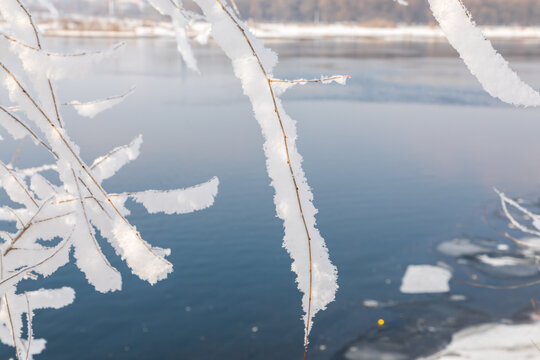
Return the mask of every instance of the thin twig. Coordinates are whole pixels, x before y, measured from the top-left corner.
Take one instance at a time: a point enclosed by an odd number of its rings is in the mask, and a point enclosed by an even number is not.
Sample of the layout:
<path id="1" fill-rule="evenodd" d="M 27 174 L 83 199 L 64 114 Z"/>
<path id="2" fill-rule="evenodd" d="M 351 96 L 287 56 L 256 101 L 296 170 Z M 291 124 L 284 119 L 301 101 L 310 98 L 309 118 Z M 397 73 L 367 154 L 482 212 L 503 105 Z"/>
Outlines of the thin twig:
<path id="1" fill-rule="evenodd" d="M 46 149 L 56 158 L 58 158 L 58 155 L 53 151 L 51 147 L 38 137 L 33 130 L 21 120 L 14 115 L 12 113 L 2 106 L 0 106 L 0 111 L 4 112 L 7 115 L 25 129 L 31 137 L 32 137 Z"/>
<path id="2" fill-rule="evenodd" d="M 9 174 L 15 181 L 17 184 L 24 192 L 31 201 L 37 208 L 39 207 L 36 201 L 27 188 L 20 181 L 13 173 L 11 169 L 7 167 L 4 163 L 0 161 L 0 166 L 2 166 Z"/>
<path id="3" fill-rule="evenodd" d="M 24 6 L 20 0 L 16 0 L 25 13 L 34 32 L 38 48 L 41 52 L 42 47 L 38 29 L 37 28 L 30 13 Z M 56 98 L 51 81 L 48 77 L 47 79 L 49 87 L 49 90 L 54 107 L 57 118 L 58 124 L 60 128 L 64 128 L 63 127 L 59 113 L 58 107 L 56 102 Z"/>
<path id="4" fill-rule="evenodd" d="M 13 339 L 15 349 L 16 353 L 17 359 L 20 360 L 19 350 L 18 348 L 16 339 L 15 335 L 15 331 L 12 319 L 12 317 L 8 301 L 7 296 L 7 294 L 5 294 L 4 297 L 4 299 L 6 306 L 7 311 Z"/>
<path id="5" fill-rule="evenodd" d="M 63 214 L 52 217 L 47 218 L 34 221 L 34 224 L 39 224 L 55 220 L 62 218 L 67 217 L 74 214 L 74 212 L 70 212 Z"/>
<path id="6" fill-rule="evenodd" d="M 2 256 L 6 256 L 13 248 L 16 242 L 20 240 L 25 233 L 34 225 L 34 220 L 43 210 L 46 206 L 52 199 L 51 197 L 50 199 L 49 199 L 43 203 L 41 205 L 37 210 L 32 217 L 19 233 L 17 235 L 13 240 L 10 245 L 6 250 Z"/>
<path id="7" fill-rule="evenodd" d="M 122 99 L 130 95 L 135 91 L 135 87 L 132 87 L 131 89 L 124 93 L 120 95 L 111 96 L 106 98 L 87 102 L 77 102 L 71 101 L 73 102 L 64 103 L 61 105 L 67 106 L 71 106 L 75 107 L 80 106 L 84 106 L 88 105 L 97 104 L 113 100 Z"/>
<path id="8" fill-rule="evenodd" d="M 62 128 L 63 128 L 63 124 L 60 115 L 59 110 L 56 99 L 56 96 L 54 92 L 52 84 L 50 79 L 48 79 L 48 83 L 50 92 L 52 99 L 56 115 L 59 127 Z"/>
<path id="9" fill-rule="evenodd" d="M 467 17 L 472 21 L 472 17 L 470 12 L 465 5 L 462 0 L 457 0 L 465 12 Z"/>
<path id="10" fill-rule="evenodd" d="M 14 167 L 14 165 L 19 156 L 23 146 L 26 138 L 23 138 L 18 146 L 16 151 L 8 164 L 9 166 Z"/>
<path id="11" fill-rule="evenodd" d="M 33 270 L 34 269 L 55 258 L 56 255 L 62 250 L 63 250 L 66 245 L 71 242 L 71 238 L 73 233 L 73 231 L 70 236 L 65 240 L 64 240 L 62 244 L 57 246 L 56 250 L 52 255 L 33 265 L 29 266 L 26 267 L 7 278 L 3 279 L 0 282 L 0 286 L 24 273 L 26 273 Z"/>
<path id="12" fill-rule="evenodd" d="M 95 170 L 95 168 L 102 164 L 105 160 L 107 160 L 112 156 L 118 152 L 129 148 L 131 144 L 126 145 L 120 146 L 113 150 L 109 153 L 107 155 L 103 156 L 90 167 L 90 170 Z"/>
<path id="13" fill-rule="evenodd" d="M 490 228 L 503 237 L 509 240 L 519 246 L 530 248 L 532 247 L 531 245 L 524 242 L 513 237 L 507 233 L 500 230 L 489 221 L 486 212 L 486 210 L 485 205 L 483 209 L 484 213 L 484 214 L 482 218 L 483 220 Z"/>
<path id="14" fill-rule="evenodd" d="M 31 14 L 30 13 L 25 7 L 20 0 L 16 0 L 19 5 L 25 13 L 27 17 L 34 32 L 38 48 L 41 49 L 41 41 L 39 35 L 39 33 L 37 27 L 34 22 Z"/>
<path id="15" fill-rule="evenodd" d="M 110 216 L 105 210 L 101 202 L 94 196 L 93 196 L 91 191 L 84 181 L 79 177 L 79 180 L 87 190 L 90 195 L 90 198 L 94 200 L 97 204 L 108 217 L 111 218 Z M 81 194 L 80 196 L 82 196 Z"/>
<path id="16" fill-rule="evenodd" d="M 241 13 L 240 13 L 239 9 L 235 0 L 230 0 L 232 5 L 233 9 L 238 17 L 241 17 Z"/>
<path id="17" fill-rule="evenodd" d="M 20 46 L 38 52 L 42 53 L 49 57 L 82 57 L 90 55 L 96 55 L 103 54 L 105 51 L 82 52 L 74 53 L 56 53 L 44 51 L 43 49 L 34 47 L 23 42 L 17 39 L 11 37 L 5 34 L 0 34 L 3 37 L 7 40 Z M 113 51 L 116 50 L 125 45 L 125 42 L 120 42 L 115 45 L 112 48 Z"/>
<path id="18" fill-rule="evenodd" d="M 9 207 L 4 207 L 6 208 L 10 211 L 21 225 L 23 225 L 22 219 L 21 219 L 18 215 L 13 209 Z"/>
<path id="19" fill-rule="evenodd" d="M 32 311 L 27 293 L 25 292 L 24 294 L 26 299 L 27 305 L 27 312 L 28 332 L 27 336 L 28 338 L 27 353 L 26 360 L 28 360 L 31 352 L 31 344 L 33 336 L 32 319 Z"/>

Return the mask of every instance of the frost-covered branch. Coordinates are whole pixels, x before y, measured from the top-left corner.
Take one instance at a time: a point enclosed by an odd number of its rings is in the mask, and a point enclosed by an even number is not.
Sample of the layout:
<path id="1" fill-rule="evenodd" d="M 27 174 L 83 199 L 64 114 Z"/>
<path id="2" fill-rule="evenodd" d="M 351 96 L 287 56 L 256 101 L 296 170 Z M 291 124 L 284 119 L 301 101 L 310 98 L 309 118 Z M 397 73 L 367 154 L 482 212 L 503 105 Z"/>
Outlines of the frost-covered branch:
<path id="1" fill-rule="evenodd" d="M 76 110 L 79 115 L 90 118 L 93 118 L 99 114 L 119 104 L 135 92 L 135 88 L 133 87 L 125 93 L 120 95 L 113 96 L 102 99 L 89 102 L 72 101 L 68 103 L 62 104 L 65 105 L 72 106 Z"/>
<path id="2" fill-rule="evenodd" d="M 0 231 L 0 309 L 0 341 L 15 347 L 17 359 L 30 359 L 44 349 L 45 341 L 33 339 L 33 310 L 48 307 L 57 308 L 73 302 L 73 289 L 45 290 L 21 294 L 17 292 L 19 282 L 26 278 L 37 280 L 51 275 L 59 268 L 69 262 L 69 254 L 73 250 L 76 264 L 96 290 L 102 292 L 121 290 L 122 281 L 120 273 L 109 262 L 101 250 L 96 230 L 109 242 L 135 275 L 152 284 L 167 277 L 173 266 L 166 258 L 170 250 L 150 246 L 127 219 L 126 199 L 130 197 L 146 206 L 150 212 L 184 213 L 203 209 L 212 205 L 217 192 L 218 182 L 216 178 L 197 187 L 167 191 L 109 194 L 102 185 L 103 180 L 111 177 L 125 165 L 138 157 L 142 140 L 141 135 L 128 145 L 116 148 L 108 154 L 96 159 L 90 167 L 81 156 L 78 146 L 72 141 L 64 127 L 59 101 L 56 95 L 56 82 L 88 70 L 121 46 L 116 45 L 106 51 L 60 54 L 47 51 L 31 16 L 20 0 L 0 1 L 0 12 L 10 25 L 9 32 L 0 36 L 0 45 L 7 49 L 0 52 L 0 83 L 6 88 L 11 103 L 0 107 L 0 124 L 15 140 L 29 137 L 51 154 L 52 163 L 28 169 L 15 168 L 14 162 L 7 164 L 0 161 L 0 186 L 4 189 L 12 203 L 16 203 L 19 207 L 8 205 L 0 206 L 0 219 L 15 223 L 16 232 Z M 92 103 L 94 115 L 100 110 L 114 106 L 131 94 L 132 90 L 125 94 Z M 54 184 L 42 174 L 46 170 L 57 172 L 61 184 Z M 26 340 L 22 338 L 22 314 L 27 314 Z M 61 238 L 55 245 L 51 240 Z M 22 66 L 13 66 L 17 61 Z"/>
<path id="3" fill-rule="evenodd" d="M 170 18 L 175 31 L 178 50 L 188 67 L 192 70 L 198 72 L 198 66 L 188 39 L 186 28 L 190 25 L 190 14 L 183 9 L 182 4 L 182 0 L 148 0 L 149 3 L 161 14 Z"/>
<path id="4" fill-rule="evenodd" d="M 286 89 L 297 84 L 303 84 L 315 82 L 324 83 L 336 82 L 344 83 L 348 77 L 344 76 L 322 77 L 315 80 L 278 80 L 273 75 L 273 69 L 277 63 L 277 55 L 262 44 L 238 17 L 238 13 L 220 0 L 194 0 L 211 26 L 213 38 L 232 61 L 235 73 L 242 83 L 244 92 L 252 102 L 253 110 L 265 138 L 264 150 L 267 158 L 267 169 L 275 191 L 274 200 L 278 217 L 283 220 L 285 229 L 284 245 L 293 260 L 292 269 L 296 274 L 298 286 L 303 295 L 302 306 L 304 311 L 305 339 L 305 356 L 307 352 L 309 335 L 315 314 L 323 309 L 334 300 L 337 289 L 337 270 L 330 260 L 324 240 L 316 227 L 315 215 L 317 211 L 312 202 L 313 196 L 301 166 L 302 158 L 296 147 L 296 124 L 286 113 L 279 97 Z M 157 0 L 148 0 L 153 4 Z"/>
<path id="5" fill-rule="evenodd" d="M 519 77 L 510 67 L 508 63 L 493 47 L 490 41 L 486 39 L 474 22 L 470 13 L 461 0 L 429 0 L 432 11 L 451 45 L 456 49 L 472 74 L 477 78 L 483 87 L 490 95 L 510 104 L 526 106 L 540 106 L 540 93 L 522 81 Z"/>

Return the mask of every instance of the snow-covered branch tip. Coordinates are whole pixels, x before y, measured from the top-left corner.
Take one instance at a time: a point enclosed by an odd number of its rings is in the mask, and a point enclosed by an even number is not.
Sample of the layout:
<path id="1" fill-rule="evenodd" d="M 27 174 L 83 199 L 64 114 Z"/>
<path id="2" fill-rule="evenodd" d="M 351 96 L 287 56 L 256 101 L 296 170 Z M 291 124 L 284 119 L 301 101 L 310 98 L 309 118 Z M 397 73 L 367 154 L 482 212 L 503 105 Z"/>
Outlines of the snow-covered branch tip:
<path id="1" fill-rule="evenodd" d="M 84 117 L 93 118 L 99 114 L 119 104 L 135 92 L 135 87 L 133 87 L 126 92 L 122 94 L 88 102 L 82 102 L 74 100 L 68 103 L 63 104 L 61 105 L 71 106 L 76 110 L 78 114 Z"/>
<path id="2" fill-rule="evenodd" d="M 348 79 L 352 77 L 349 75 L 335 75 L 333 76 L 322 76 L 318 79 L 302 79 L 292 80 L 274 79 L 270 79 L 273 88 L 276 95 L 282 95 L 286 91 L 291 88 L 297 85 L 304 85 L 312 83 L 329 84 L 334 82 L 341 85 L 346 85 Z"/>
<path id="3" fill-rule="evenodd" d="M 111 177 L 123 167 L 138 157 L 143 138 L 139 135 L 130 144 L 116 148 L 95 160 L 90 167 L 82 158 L 78 147 L 71 139 L 65 129 L 59 100 L 56 95 L 56 81 L 80 74 L 80 70 L 92 66 L 122 45 L 116 45 L 106 51 L 60 54 L 48 52 L 30 14 L 20 0 L 2 0 L 0 4 L 0 14 L 10 23 L 10 33 L 0 37 L 0 46 L 6 45 L 6 51 L 0 51 L 0 83 L 7 90 L 10 103 L 0 107 L 0 127 L 16 140 L 31 139 L 50 154 L 51 161 L 41 166 L 26 169 L 16 167 L 14 160 L 7 164 L 0 160 L 0 187 L 4 189 L 11 203 L 0 206 L 0 219 L 14 224 L 15 231 L 0 231 L 0 341 L 15 348 L 16 358 L 28 360 L 45 348 L 45 340 L 34 339 L 32 323 L 35 309 L 64 307 L 74 300 L 74 290 L 67 288 L 20 293 L 18 283 L 23 279 L 38 279 L 54 274 L 56 270 L 68 263 L 72 251 L 77 265 L 97 291 L 106 292 L 120 290 L 122 283 L 121 274 L 110 263 L 101 250 L 96 230 L 114 249 L 136 276 L 152 284 L 167 277 L 173 266 L 166 258 L 170 250 L 152 246 L 144 240 L 127 218 L 129 211 L 124 204 L 129 197 L 141 203 L 152 213 L 180 214 L 201 210 L 213 204 L 218 188 L 217 177 L 196 187 L 166 191 L 154 190 L 121 194 L 109 194 L 101 183 Z M 133 89 L 125 94 L 86 104 L 70 102 L 72 106 L 86 108 L 83 115 L 94 115 L 119 103 L 133 93 Z M 22 331 L 22 317 L 25 313 L 27 321 L 26 339 Z M 46 176 L 45 171 L 55 172 L 59 181 Z M 21 151 L 20 145 L 14 153 Z"/>
<path id="4" fill-rule="evenodd" d="M 490 41 L 485 38 L 481 31 L 472 20 L 472 16 L 461 0 L 429 0 L 432 12 L 439 23 L 450 44 L 456 49 L 472 74 L 478 79 L 485 91 L 506 103 L 518 106 L 540 106 L 540 93 L 524 82 L 520 78 L 510 67 L 508 63 L 493 47 Z"/>
<path id="5" fill-rule="evenodd" d="M 177 48 L 179 52 L 189 69 L 196 72 L 199 72 L 198 65 L 189 41 L 187 33 L 187 29 L 191 24 L 191 14 L 183 9 L 181 1 L 173 0 L 148 0 L 149 3 L 162 15 L 170 18 L 172 24 L 175 30 Z"/>

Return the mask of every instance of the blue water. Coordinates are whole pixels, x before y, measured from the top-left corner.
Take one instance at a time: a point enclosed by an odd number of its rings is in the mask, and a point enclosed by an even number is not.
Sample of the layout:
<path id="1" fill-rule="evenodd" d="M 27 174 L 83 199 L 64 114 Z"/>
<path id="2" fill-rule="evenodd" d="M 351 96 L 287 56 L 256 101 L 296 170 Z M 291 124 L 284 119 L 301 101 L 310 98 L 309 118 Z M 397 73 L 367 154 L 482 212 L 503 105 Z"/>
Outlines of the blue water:
<path id="1" fill-rule="evenodd" d="M 119 106 L 92 120 L 79 118 L 70 108 L 64 114 L 68 129 L 88 162 L 143 133 L 144 141 L 141 157 L 104 184 L 109 192 L 188 187 L 218 175 L 221 183 L 215 205 L 207 210 L 183 216 L 147 215 L 142 207 L 130 203 L 131 220 L 149 243 L 172 249 L 173 275 L 152 287 L 133 276 L 107 245 L 103 245 L 112 263 L 124 273 L 124 291 L 111 294 L 96 293 L 72 263 L 40 283 L 39 287 L 73 286 L 77 292 L 75 304 L 60 310 L 43 310 L 34 317 L 36 336 L 49 340 L 41 359 L 300 359 L 303 353 L 303 330 L 300 299 L 288 255 L 282 247 L 282 223 L 276 218 L 262 148 L 263 138 L 229 62 L 215 46 L 197 48 L 202 76 L 189 72 L 179 60 L 172 40 L 138 40 L 129 42 L 118 58 L 105 61 L 91 76 L 59 84 L 62 101 L 75 99 L 83 101 L 121 93 L 136 84 L 138 91 Z M 506 107 L 485 94 L 454 53 L 445 43 L 276 42 L 268 44 L 282 55 L 275 75 L 286 78 L 307 77 L 345 73 L 353 76 L 348 86 L 303 86 L 290 90 L 283 99 L 288 113 L 298 121 L 298 145 L 319 212 L 318 223 L 339 273 L 339 291 L 335 302 L 316 317 L 311 338 L 310 359 L 330 359 L 384 317 L 388 328 L 401 323 L 399 310 L 367 308 L 361 305 L 364 299 L 410 303 L 441 300 L 444 296 L 414 296 L 399 294 L 400 281 L 407 264 L 433 264 L 444 258 L 435 251 L 436 244 L 459 236 L 478 236 L 494 239 L 498 237 L 481 219 L 484 207 L 497 210 L 497 198 L 491 187 L 496 186 L 511 194 L 535 199 L 540 192 L 539 110 Z M 473 288 L 457 283 L 452 286 L 453 293 L 467 295 L 466 305 L 499 319 L 527 306 L 538 289 L 504 292 Z M 499 44 L 521 76 L 534 86 L 540 87 L 538 46 L 522 44 Z M 59 49 L 100 48 L 111 44 L 108 40 L 55 40 L 50 44 Z M 19 166 L 33 166 L 47 157 L 26 146 L 20 155 Z M 9 139 L 0 143 L 1 160 L 10 160 L 15 145 Z M 0 359 L 13 357 L 12 349 L 0 347 Z"/>

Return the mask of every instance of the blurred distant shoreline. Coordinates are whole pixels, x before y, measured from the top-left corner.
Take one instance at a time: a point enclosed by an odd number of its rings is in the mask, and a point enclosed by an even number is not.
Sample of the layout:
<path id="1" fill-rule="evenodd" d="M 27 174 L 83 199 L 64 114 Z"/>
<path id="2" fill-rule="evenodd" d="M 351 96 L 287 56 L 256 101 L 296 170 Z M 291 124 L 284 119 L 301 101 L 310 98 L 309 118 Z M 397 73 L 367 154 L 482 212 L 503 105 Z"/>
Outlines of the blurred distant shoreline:
<path id="1" fill-rule="evenodd" d="M 444 36 L 439 27 L 424 25 L 367 26 L 351 23 L 335 23 L 331 24 L 317 23 L 260 23 L 250 22 L 249 26 L 256 36 L 263 39 L 290 40 L 309 40 L 332 39 L 405 41 L 432 41 L 443 40 Z M 48 37 L 101 38 L 166 38 L 175 36 L 174 30 L 169 22 L 154 21 L 138 19 L 123 19 L 104 17 L 72 17 L 68 18 L 41 19 L 38 24 L 43 34 Z M 498 40 L 540 40 L 540 27 L 502 26 L 489 26 L 481 28 L 487 38 Z M 202 22 L 195 22 L 191 27 L 188 33 L 191 38 L 204 42 L 208 40 L 210 29 L 209 24 Z M 0 22 L 0 31 L 4 31 L 5 25 Z"/>

